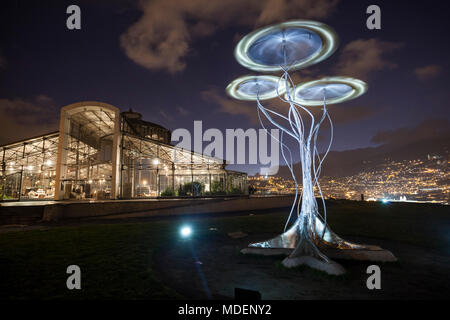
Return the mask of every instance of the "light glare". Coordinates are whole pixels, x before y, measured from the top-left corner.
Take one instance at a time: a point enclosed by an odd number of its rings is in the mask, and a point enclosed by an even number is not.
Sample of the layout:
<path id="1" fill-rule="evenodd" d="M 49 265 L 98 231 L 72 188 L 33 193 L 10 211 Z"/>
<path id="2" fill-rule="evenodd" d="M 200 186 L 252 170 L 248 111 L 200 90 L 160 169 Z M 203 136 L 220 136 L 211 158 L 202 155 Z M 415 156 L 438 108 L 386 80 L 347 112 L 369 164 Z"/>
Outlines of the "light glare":
<path id="1" fill-rule="evenodd" d="M 192 229 L 188 226 L 185 226 L 180 229 L 180 233 L 183 238 L 185 238 L 189 237 L 192 233 Z"/>

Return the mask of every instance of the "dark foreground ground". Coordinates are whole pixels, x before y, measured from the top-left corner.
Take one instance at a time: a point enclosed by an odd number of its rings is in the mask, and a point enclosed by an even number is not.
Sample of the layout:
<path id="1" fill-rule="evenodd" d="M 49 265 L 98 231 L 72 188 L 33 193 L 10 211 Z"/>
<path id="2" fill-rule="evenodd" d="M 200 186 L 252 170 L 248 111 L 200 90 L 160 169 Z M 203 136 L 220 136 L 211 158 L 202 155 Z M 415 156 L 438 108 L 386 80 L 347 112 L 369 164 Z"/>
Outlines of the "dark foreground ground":
<path id="1" fill-rule="evenodd" d="M 249 243 L 273 236 L 281 232 L 288 210 L 261 214 L 257 212 L 241 215 L 195 218 L 151 219 L 135 221 L 116 221 L 74 222 L 69 225 L 41 225 L 25 228 L 0 228 L 0 299 L 205 299 L 209 297 L 220 299 L 232 299 L 235 287 L 259 290 L 265 299 L 450 299 L 450 211 L 448 206 L 398 203 L 385 204 L 365 202 L 336 201 L 328 203 L 329 224 L 340 236 L 355 242 L 379 245 L 391 251 L 399 258 L 398 262 L 381 264 L 381 290 L 368 290 L 366 286 L 366 267 L 374 263 L 357 261 L 338 261 L 348 270 L 344 276 L 330 276 L 308 268 L 286 269 L 281 264 L 282 257 L 263 257 L 242 255 L 239 250 Z M 66 286 L 66 267 L 73 264 L 80 265 L 82 276 L 82 290 L 68 290 Z M 190 240 L 182 240 L 179 235 L 179 228 L 187 223 L 195 230 Z M 242 231 L 249 236 L 237 239 L 231 238 L 227 233 Z"/>

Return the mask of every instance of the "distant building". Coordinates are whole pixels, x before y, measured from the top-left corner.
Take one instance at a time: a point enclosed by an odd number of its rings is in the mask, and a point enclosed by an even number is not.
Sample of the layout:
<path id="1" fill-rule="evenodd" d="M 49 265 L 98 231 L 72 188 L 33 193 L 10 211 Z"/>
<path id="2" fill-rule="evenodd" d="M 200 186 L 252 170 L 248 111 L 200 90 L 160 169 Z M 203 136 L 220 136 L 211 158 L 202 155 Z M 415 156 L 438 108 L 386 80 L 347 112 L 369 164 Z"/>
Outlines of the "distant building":
<path id="1" fill-rule="evenodd" d="M 0 147 L 1 170 L 0 191 L 0 200 L 19 200 L 52 199 L 56 200 L 121 199 L 167 196 L 200 196 L 248 193 L 247 174 L 225 170 L 225 161 L 183 149 L 170 145 L 171 132 L 162 126 L 142 120 L 142 116 L 132 110 L 120 113 L 119 109 L 109 104 L 98 102 L 79 102 L 62 108 L 59 131 L 6 145 Z"/>

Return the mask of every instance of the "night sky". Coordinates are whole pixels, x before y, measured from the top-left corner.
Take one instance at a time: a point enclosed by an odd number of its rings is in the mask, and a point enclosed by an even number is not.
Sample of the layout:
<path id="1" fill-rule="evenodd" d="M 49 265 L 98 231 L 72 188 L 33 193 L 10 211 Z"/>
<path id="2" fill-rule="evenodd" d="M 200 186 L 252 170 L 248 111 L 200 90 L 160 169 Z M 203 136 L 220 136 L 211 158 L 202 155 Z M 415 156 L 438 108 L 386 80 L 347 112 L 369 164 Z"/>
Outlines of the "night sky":
<path id="1" fill-rule="evenodd" d="M 234 60 L 233 50 L 240 38 L 255 28 L 291 19 L 309 19 L 323 22 L 335 29 L 340 38 L 340 46 L 332 56 L 323 62 L 295 73 L 295 79 L 300 82 L 325 76 L 352 76 L 366 81 L 370 87 L 368 93 L 354 101 L 330 107 L 330 113 L 335 122 L 335 137 L 333 150 L 345 150 L 376 146 L 393 141 L 402 142 L 440 134 L 448 129 L 449 74 L 449 22 L 446 1 L 374 1 L 350 0 L 332 1 L 310 0 L 285 1 L 207 0 L 106 1 L 18 1 L 2 1 L 0 15 L 0 144 L 56 130 L 60 107 L 79 101 L 92 100 L 110 103 L 124 111 L 131 108 L 143 114 L 144 119 L 160 124 L 170 129 L 191 128 L 194 120 L 203 120 L 203 128 L 259 128 L 255 104 L 233 101 L 225 95 L 225 86 L 236 77 L 251 73 Z M 382 30 L 366 29 L 366 7 L 375 3 L 381 7 Z M 82 30 L 66 29 L 66 9 L 72 3 L 81 7 Z M 253 174 L 255 166 L 236 166 Z"/>

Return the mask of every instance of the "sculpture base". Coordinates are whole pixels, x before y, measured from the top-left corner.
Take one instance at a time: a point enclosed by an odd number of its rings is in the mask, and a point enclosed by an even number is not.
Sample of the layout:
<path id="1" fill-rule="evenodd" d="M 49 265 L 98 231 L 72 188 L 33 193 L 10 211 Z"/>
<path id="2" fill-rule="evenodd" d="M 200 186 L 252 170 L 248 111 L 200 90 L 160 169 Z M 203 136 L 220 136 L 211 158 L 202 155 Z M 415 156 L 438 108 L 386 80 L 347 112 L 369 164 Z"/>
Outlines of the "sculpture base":
<path id="1" fill-rule="evenodd" d="M 325 224 L 320 219 L 316 219 L 316 229 L 322 237 L 314 241 L 306 241 L 300 238 L 300 233 L 298 229 L 298 224 L 296 223 L 288 230 L 282 234 L 274 238 L 264 241 L 250 244 L 247 248 L 242 249 L 240 253 L 247 254 L 252 254 L 269 256 L 281 255 L 288 256 L 283 261 L 283 265 L 289 268 L 304 265 L 335 275 L 343 274 L 345 271 L 343 267 L 330 259 L 346 259 L 366 261 L 387 262 L 394 262 L 398 259 L 389 251 L 373 245 L 364 245 L 356 244 L 346 241 L 338 236 Z"/>
<path id="2" fill-rule="evenodd" d="M 245 254 L 249 254 L 269 256 L 281 256 L 279 255 L 287 256 L 282 262 L 283 266 L 290 268 L 298 267 L 304 265 L 305 265 L 311 268 L 319 270 L 331 275 L 341 275 L 345 273 L 345 269 L 339 264 L 331 260 L 326 262 L 313 256 L 307 255 L 293 257 L 289 257 L 294 250 L 295 249 L 287 248 L 271 248 L 251 247 L 241 249 L 241 253 Z"/>
<path id="3" fill-rule="evenodd" d="M 311 256 L 307 256 L 293 257 L 293 259 L 289 256 L 283 260 L 282 263 L 285 267 L 290 268 L 297 267 L 305 265 L 311 268 L 319 270 L 331 275 L 341 275 L 345 273 L 345 269 L 339 264 L 335 262 L 330 260 L 327 262 L 321 261 L 321 260 Z"/>
<path id="4" fill-rule="evenodd" d="M 344 259 L 365 261 L 384 262 L 394 262 L 398 260 L 389 250 L 382 249 L 381 247 L 376 246 L 364 245 L 362 249 L 347 249 L 325 248 L 321 248 L 321 252 L 323 252 L 327 257 L 335 259 Z"/>
<path id="5" fill-rule="evenodd" d="M 398 259 L 388 250 L 383 249 L 377 246 L 366 245 L 363 249 L 342 249 L 319 247 L 321 252 L 329 258 L 334 259 L 342 259 L 366 261 L 383 262 L 394 262 Z M 288 256 L 295 250 L 291 248 L 275 248 L 253 247 L 250 246 L 241 250 L 241 254 L 251 254 L 269 256 Z"/>
<path id="6" fill-rule="evenodd" d="M 271 248 L 251 247 L 246 247 L 248 248 L 243 248 L 240 252 L 243 254 L 250 254 L 268 256 L 282 256 L 280 255 L 286 256 L 290 255 L 292 253 L 293 249 L 287 248 Z"/>

